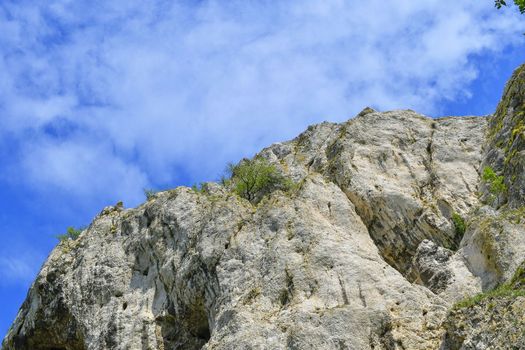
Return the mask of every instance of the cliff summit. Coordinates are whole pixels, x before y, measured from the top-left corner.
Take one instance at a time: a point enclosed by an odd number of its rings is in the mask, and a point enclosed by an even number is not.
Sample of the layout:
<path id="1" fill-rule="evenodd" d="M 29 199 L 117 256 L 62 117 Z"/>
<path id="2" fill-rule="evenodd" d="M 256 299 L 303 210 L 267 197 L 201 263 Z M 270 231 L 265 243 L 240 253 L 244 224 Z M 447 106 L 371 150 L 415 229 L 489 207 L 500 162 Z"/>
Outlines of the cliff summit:
<path id="1" fill-rule="evenodd" d="M 272 145 L 255 157 L 272 168 L 267 173 L 287 180 L 248 199 L 234 190 L 233 180 L 206 184 L 200 189 L 180 188 L 151 194 L 147 202 L 130 210 L 119 205 L 105 208 L 76 240 L 66 239 L 54 249 L 35 280 L 3 344 L 3 350 L 187 349 L 372 349 L 376 350 L 479 349 L 525 349 L 525 165 L 525 65 L 514 73 L 495 114 L 487 117 L 448 117 L 432 119 L 409 110 L 378 112 L 368 107 L 348 122 L 315 124 L 293 140 Z"/>

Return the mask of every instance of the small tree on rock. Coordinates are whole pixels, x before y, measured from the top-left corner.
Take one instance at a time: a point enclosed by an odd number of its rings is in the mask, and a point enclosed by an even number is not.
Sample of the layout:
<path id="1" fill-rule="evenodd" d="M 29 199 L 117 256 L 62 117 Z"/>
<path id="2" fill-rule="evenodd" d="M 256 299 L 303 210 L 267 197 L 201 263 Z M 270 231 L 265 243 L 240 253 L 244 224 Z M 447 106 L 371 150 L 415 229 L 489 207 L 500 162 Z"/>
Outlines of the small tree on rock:
<path id="1" fill-rule="evenodd" d="M 69 228 L 68 226 L 66 233 L 58 235 L 57 234 L 57 238 L 62 242 L 70 240 L 76 240 L 80 235 L 84 229 L 85 228 L 75 228 L 70 226 Z"/>
<path id="2" fill-rule="evenodd" d="M 287 179 L 279 173 L 275 166 L 271 164 L 265 159 L 260 158 L 251 159 L 244 159 L 236 165 L 230 163 L 227 168 L 230 178 L 229 180 L 223 180 L 223 183 L 230 185 L 235 192 L 240 196 L 252 202 L 256 202 L 261 199 L 264 195 L 278 189 L 286 190 L 290 187 L 291 181 Z"/>

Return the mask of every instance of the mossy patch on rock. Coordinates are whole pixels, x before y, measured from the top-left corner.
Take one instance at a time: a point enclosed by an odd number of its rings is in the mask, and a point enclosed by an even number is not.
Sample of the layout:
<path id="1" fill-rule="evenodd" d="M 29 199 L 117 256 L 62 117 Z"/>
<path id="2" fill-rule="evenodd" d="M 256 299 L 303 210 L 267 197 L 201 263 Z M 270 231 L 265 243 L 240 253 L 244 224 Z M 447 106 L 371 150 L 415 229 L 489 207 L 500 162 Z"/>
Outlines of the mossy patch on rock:
<path id="1" fill-rule="evenodd" d="M 516 70 L 506 86 L 502 99 L 497 108 L 496 112 L 490 119 L 487 134 L 487 150 L 485 165 L 501 176 L 503 182 L 500 188 L 504 195 L 496 195 L 503 200 L 494 201 L 496 208 L 508 202 L 511 207 L 518 207 L 525 204 L 525 159 L 522 155 L 525 150 L 525 64 Z M 490 185 L 487 189 L 494 196 L 494 188 Z"/>

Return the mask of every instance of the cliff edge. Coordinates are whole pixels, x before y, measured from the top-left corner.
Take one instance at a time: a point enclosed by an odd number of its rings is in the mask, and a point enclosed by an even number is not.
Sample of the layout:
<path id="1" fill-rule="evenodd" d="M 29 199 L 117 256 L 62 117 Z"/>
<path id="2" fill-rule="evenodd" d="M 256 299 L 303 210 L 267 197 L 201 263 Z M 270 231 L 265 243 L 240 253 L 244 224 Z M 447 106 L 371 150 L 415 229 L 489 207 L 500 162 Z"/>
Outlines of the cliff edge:
<path id="1" fill-rule="evenodd" d="M 125 209 L 119 205 L 105 208 L 77 240 L 65 240 L 55 248 L 42 268 L 3 343 L 3 350 L 190 349 L 508 349 L 524 347 L 525 286 L 522 262 L 525 258 L 525 132 L 524 67 L 519 68 L 509 83 L 496 113 L 488 117 L 449 117 L 432 119 L 409 110 L 378 112 L 368 108 L 343 124 L 325 123 L 311 126 L 294 140 L 269 146 L 257 155 L 294 184 L 288 190 L 274 189 L 254 202 L 241 197 L 227 184 L 208 183 L 199 190 L 182 187 L 157 193 L 137 208 Z"/>

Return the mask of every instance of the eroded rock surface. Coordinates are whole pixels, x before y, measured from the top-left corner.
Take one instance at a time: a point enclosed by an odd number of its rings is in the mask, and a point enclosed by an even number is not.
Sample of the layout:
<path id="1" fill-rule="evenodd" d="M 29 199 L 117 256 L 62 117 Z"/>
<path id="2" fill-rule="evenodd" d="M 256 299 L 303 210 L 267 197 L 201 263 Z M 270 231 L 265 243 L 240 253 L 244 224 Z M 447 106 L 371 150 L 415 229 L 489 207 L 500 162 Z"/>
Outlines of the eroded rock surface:
<path id="1" fill-rule="evenodd" d="M 489 167 L 502 179 L 505 186 L 500 186 L 496 192 L 490 181 L 480 180 L 481 198 L 484 205 L 470 215 L 468 228 L 458 253 L 463 256 L 472 273 L 480 279 L 484 293 L 456 305 L 449 314 L 444 324 L 446 331 L 441 349 L 525 349 L 524 325 L 525 313 L 525 285 L 524 281 L 525 239 L 525 153 L 525 65 L 517 69 L 508 83 L 495 115 L 490 118 L 484 149 L 483 167 Z"/>
<path id="2" fill-rule="evenodd" d="M 210 183 L 201 192 L 182 187 L 159 193 L 137 208 L 107 207 L 76 240 L 63 242 L 54 249 L 31 288 L 29 294 L 3 343 L 4 350 L 181 349 L 479 349 L 493 338 L 479 338 L 476 321 L 483 325 L 490 321 L 482 316 L 490 304 L 457 308 L 456 302 L 509 281 L 524 258 L 525 231 L 515 181 L 521 181 L 521 143 L 515 135 L 508 149 L 514 156 L 506 163 L 500 163 L 500 151 L 492 152 L 490 148 L 513 135 L 520 124 L 518 93 L 521 89 L 509 87 L 509 108 L 500 107 L 495 117 L 452 117 L 432 119 L 408 110 L 381 113 L 368 108 L 344 124 L 324 123 L 312 126 L 293 140 L 272 145 L 259 153 L 297 184 L 290 192 L 274 191 L 255 204 L 241 198 L 224 186 Z M 509 191 L 488 203 L 487 184 L 479 180 L 482 167 L 492 163 L 498 173 L 515 172 L 514 180 L 505 178 Z M 451 219 L 460 215 L 468 227 L 463 236 Z M 491 130 L 504 109 L 503 125 L 497 132 Z M 518 299 L 514 301 L 512 315 L 523 315 Z M 506 319 L 501 305 L 497 304 L 498 320 Z M 508 332 L 493 339 L 501 341 Z"/>
<path id="3" fill-rule="evenodd" d="M 458 304 L 452 309 L 443 325 L 446 331 L 440 350 L 452 349 L 473 350 L 521 349 L 525 348 L 525 269 L 525 265 L 522 265 L 510 282 L 497 288 L 488 294 L 479 296 L 476 300 L 467 300 L 467 305 Z"/>

